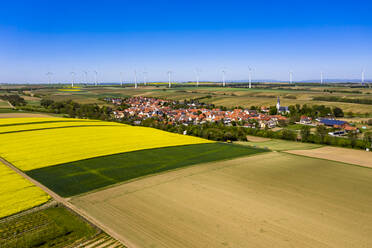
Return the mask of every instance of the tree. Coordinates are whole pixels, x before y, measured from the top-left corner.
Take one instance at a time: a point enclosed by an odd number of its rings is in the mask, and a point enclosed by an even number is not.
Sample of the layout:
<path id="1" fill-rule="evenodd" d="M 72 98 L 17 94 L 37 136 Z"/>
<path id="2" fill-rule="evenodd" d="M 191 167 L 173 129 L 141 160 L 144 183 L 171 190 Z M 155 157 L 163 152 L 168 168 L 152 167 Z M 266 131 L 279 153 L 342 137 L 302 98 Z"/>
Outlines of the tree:
<path id="1" fill-rule="evenodd" d="M 324 125 L 321 125 L 317 126 L 316 131 L 316 133 L 320 138 L 322 144 L 324 142 L 324 138 L 327 134 L 327 129 Z"/>
<path id="2" fill-rule="evenodd" d="M 269 114 L 272 115 L 276 115 L 277 113 L 277 108 L 275 106 L 271 106 L 269 110 Z"/>
<path id="3" fill-rule="evenodd" d="M 336 108 L 333 108 L 333 115 L 336 117 L 344 117 L 344 114 L 342 109 L 338 107 L 334 107 Z"/>
<path id="4" fill-rule="evenodd" d="M 302 126 L 300 131 L 301 139 L 304 142 L 308 141 L 308 139 L 310 135 L 310 127 L 308 126 Z"/>

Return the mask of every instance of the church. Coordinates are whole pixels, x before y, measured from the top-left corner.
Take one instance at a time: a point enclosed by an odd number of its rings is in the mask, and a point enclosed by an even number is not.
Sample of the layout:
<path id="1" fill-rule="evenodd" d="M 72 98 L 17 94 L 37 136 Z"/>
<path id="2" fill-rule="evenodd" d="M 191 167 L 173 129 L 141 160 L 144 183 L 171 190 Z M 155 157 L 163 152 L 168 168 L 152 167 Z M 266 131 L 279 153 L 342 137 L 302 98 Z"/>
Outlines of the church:
<path id="1" fill-rule="evenodd" d="M 288 106 L 280 106 L 280 99 L 278 95 L 276 107 L 277 108 L 277 112 L 280 113 L 285 114 L 290 112 L 288 108 Z"/>

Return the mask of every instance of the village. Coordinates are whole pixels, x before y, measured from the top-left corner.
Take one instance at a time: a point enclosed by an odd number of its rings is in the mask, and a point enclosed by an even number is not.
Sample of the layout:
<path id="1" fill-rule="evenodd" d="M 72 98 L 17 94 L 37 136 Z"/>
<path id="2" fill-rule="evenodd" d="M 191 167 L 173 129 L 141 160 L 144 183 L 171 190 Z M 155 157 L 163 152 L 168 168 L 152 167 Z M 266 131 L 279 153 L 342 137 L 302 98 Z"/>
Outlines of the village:
<path id="1" fill-rule="evenodd" d="M 279 97 L 276 104 L 277 114 L 273 115 L 269 115 L 270 109 L 263 106 L 255 110 L 236 108 L 232 110 L 222 110 L 219 108 L 208 108 L 210 106 L 197 102 L 186 103 L 179 107 L 179 102 L 175 101 L 139 96 L 141 97 L 124 98 L 105 98 L 104 100 L 118 106 L 118 110 L 113 111 L 114 118 L 118 120 L 125 118 L 130 118 L 135 119 L 139 124 L 142 119 L 154 118 L 162 121 L 166 121 L 170 124 L 182 124 L 187 125 L 191 124 L 196 125 L 203 124 L 209 122 L 222 122 L 228 126 L 234 123 L 241 123 L 242 126 L 249 128 L 273 129 L 288 122 L 288 116 L 290 112 L 288 107 L 280 105 Z M 329 133 L 329 135 L 336 136 L 343 136 L 350 132 L 358 132 L 357 128 L 348 124 L 347 122 L 330 118 L 321 118 L 313 120 L 310 116 L 302 116 L 297 124 L 313 126 L 323 125 L 337 130 Z"/>

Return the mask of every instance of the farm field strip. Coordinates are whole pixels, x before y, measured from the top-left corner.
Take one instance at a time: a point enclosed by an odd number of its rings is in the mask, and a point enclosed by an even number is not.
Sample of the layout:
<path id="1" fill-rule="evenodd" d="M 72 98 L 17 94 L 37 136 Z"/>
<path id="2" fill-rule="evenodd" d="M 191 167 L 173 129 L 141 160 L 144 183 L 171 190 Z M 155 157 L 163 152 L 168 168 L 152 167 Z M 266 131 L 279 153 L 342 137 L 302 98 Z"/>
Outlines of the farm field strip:
<path id="1" fill-rule="evenodd" d="M 261 153 L 266 151 L 243 146 L 221 143 L 209 143 L 205 144 L 199 144 L 143 150 L 87 159 L 28 171 L 27 174 L 61 196 L 66 197 L 84 193 L 104 187 L 152 174 L 166 171 L 196 164 L 233 158 Z"/>
<path id="2" fill-rule="evenodd" d="M 42 204 L 48 201 L 51 198 L 46 193 L 36 186 L 24 178 L 2 163 L 0 161 L 0 218 L 20 212 Z"/>
<path id="3" fill-rule="evenodd" d="M 243 145 L 253 146 L 261 148 L 267 148 L 271 150 L 280 151 L 294 150 L 313 149 L 317 148 L 322 147 L 322 145 L 316 144 L 299 142 L 282 140 L 276 139 L 270 139 L 266 140 L 258 141 L 252 142 L 254 141 L 242 142 L 235 142 L 235 143 Z"/>
<path id="4" fill-rule="evenodd" d="M 31 117 L 29 118 L 4 118 L 0 120 L 0 126 L 22 125 L 34 124 L 43 123 L 64 122 L 103 122 L 103 121 L 87 119 L 82 119 L 66 118 L 50 117 L 52 118 L 44 117 L 40 117 L 42 118 L 36 117 Z"/>
<path id="5" fill-rule="evenodd" d="M 91 122 L 87 122 L 81 121 L 83 122 L 75 121 L 52 121 L 50 122 L 37 122 L 29 123 L 7 124 L 1 125 L 0 123 L 0 134 L 5 133 L 16 132 L 29 131 L 36 130 L 49 129 L 67 127 L 80 127 L 87 126 L 85 127 L 93 126 L 91 127 L 98 126 L 118 126 L 122 127 L 123 125 L 119 123 L 98 121 Z"/>
<path id="6" fill-rule="evenodd" d="M 98 230 L 88 224 L 65 208 L 64 207 L 56 206 L 34 212 L 21 216 L 17 216 L 12 219 L 7 219 L 0 223 L 0 247 L 4 248 L 25 247 L 53 247 L 57 248 L 68 247 L 75 247 L 79 244 L 88 241 L 98 234 Z"/>
<path id="7" fill-rule="evenodd" d="M 320 148 L 308 150 L 302 150 L 298 149 L 298 150 L 287 151 L 288 153 L 306 156 L 311 157 L 324 159 L 336 161 L 346 163 L 372 168 L 372 152 L 369 152 L 361 150 L 357 150 L 345 148 L 325 146 Z"/>
<path id="8" fill-rule="evenodd" d="M 1 134 L 0 145 L 0 156 L 13 164 L 20 169 L 26 171 L 38 168 L 59 164 L 96 157 L 126 152 L 163 147 L 207 143 L 214 143 L 211 141 L 195 137 L 171 133 L 152 128 L 131 126 L 117 123 L 115 124 L 108 122 L 108 126 L 77 127 L 58 129 L 46 129 L 29 132 L 7 133 Z"/>
<path id="9" fill-rule="evenodd" d="M 248 244 L 253 247 L 341 247 L 372 247 L 372 211 L 370 207 L 372 203 L 372 170 L 365 168 L 352 166 L 336 162 L 304 157 L 300 161 L 296 155 L 272 152 L 226 161 L 203 164 L 145 178 L 82 196 L 72 198 L 71 203 L 82 209 L 139 247 L 244 247 Z"/>

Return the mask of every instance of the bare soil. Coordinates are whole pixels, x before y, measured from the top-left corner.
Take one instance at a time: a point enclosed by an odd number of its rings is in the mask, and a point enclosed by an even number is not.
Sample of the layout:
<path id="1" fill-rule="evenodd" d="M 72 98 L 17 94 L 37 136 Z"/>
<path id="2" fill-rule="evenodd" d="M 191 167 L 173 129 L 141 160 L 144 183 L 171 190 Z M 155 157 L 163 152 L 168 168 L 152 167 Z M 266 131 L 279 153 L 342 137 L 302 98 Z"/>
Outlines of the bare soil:
<path id="1" fill-rule="evenodd" d="M 53 118 L 53 116 L 45 114 L 41 114 L 25 113 L 1 113 L 0 116 L 0 118 L 23 118 L 32 117 L 36 118 L 41 117 L 48 117 Z"/>
<path id="2" fill-rule="evenodd" d="M 330 161 L 292 155 L 285 153 L 272 152 L 260 155 L 190 167 L 145 178 L 104 190 L 72 199 L 72 204 L 90 215 L 137 247 L 259 247 L 312 247 L 316 248 L 329 247 L 372 247 L 372 187 L 370 183 L 372 179 L 372 170 Z"/>
<path id="3" fill-rule="evenodd" d="M 368 151 L 350 149 L 344 148 L 326 146 L 324 147 L 307 150 L 298 150 L 286 151 L 289 153 L 307 156 L 312 157 L 325 159 L 352 164 L 368 167 L 372 168 L 372 152 L 366 152 Z"/>

